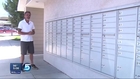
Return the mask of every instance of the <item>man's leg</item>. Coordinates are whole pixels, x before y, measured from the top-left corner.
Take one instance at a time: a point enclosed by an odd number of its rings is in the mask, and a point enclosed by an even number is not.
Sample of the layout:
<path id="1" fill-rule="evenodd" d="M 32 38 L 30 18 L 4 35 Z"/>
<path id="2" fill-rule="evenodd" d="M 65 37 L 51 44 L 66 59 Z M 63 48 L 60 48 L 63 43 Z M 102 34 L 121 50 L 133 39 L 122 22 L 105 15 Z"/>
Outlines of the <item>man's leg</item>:
<path id="1" fill-rule="evenodd" d="M 34 64 L 33 59 L 33 54 L 30 54 L 30 60 L 31 64 Z"/>
<path id="2" fill-rule="evenodd" d="M 28 51 L 30 55 L 29 57 L 30 57 L 31 66 L 34 68 L 38 69 L 35 65 L 33 59 L 34 61 L 33 57 L 34 58 L 33 56 L 34 52 L 34 44 L 35 43 L 31 42 L 29 44 L 29 51 Z"/>

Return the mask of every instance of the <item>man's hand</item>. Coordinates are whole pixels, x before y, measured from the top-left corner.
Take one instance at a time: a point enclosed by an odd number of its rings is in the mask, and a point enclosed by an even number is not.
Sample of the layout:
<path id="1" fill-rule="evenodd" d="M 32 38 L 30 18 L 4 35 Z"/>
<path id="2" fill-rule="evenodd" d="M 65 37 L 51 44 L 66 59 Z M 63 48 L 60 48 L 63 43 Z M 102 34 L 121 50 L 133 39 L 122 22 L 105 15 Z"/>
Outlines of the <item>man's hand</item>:
<path id="1" fill-rule="evenodd" d="M 34 34 L 33 31 L 31 31 L 27 34 L 32 35 Z"/>

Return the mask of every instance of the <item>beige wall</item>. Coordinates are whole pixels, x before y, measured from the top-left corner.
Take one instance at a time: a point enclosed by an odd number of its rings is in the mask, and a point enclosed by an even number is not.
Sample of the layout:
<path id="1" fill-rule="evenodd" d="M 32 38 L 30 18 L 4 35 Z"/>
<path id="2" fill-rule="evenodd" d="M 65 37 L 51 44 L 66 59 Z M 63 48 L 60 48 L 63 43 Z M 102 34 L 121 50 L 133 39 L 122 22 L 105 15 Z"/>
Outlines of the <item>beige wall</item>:
<path id="1" fill-rule="evenodd" d="M 31 11 L 31 15 L 32 13 L 31 17 L 31 21 L 33 21 L 35 26 L 35 30 L 36 34 L 32 37 L 34 38 L 35 52 L 37 54 L 43 53 L 43 33 L 44 19 L 44 9 L 35 8 L 31 8 L 27 7 L 26 9 L 27 11 Z"/>
<path id="2" fill-rule="evenodd" d="M 102 9 L 114 7 L 124 5 L 135 3 L 136 3 L 140 2 L 140 0 L 46 0 L 45 7 L 44 12 L 45 10 L 45 21 L 48 20 L 56 18 L 70 15 L 77 14 L 81 13 L 94 11 L 96 10 L 100 10 Z"/>

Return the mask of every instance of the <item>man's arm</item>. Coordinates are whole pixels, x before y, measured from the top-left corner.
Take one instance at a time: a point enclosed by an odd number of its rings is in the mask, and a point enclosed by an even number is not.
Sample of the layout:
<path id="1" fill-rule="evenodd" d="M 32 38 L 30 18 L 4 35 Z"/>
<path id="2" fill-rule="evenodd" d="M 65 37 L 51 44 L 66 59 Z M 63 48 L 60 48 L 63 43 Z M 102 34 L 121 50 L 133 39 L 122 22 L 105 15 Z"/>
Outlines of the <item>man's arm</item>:
<path id="1" fill-rule="evenodd" d="M 18 34 L 23 35 L 28 35 L 30 33 L 28 32 L 22 32 L 21 29 L 18 29 Z"/>

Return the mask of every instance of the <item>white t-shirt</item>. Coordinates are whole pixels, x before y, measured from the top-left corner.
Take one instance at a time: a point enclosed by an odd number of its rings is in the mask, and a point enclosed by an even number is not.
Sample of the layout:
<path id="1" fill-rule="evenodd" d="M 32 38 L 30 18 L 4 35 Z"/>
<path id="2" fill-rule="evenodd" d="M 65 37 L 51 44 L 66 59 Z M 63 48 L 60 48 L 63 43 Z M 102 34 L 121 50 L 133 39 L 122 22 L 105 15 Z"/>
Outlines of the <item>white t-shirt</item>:
<path id="1" fill-rule="evenodd" d="M 25 19 L 21 21 L 20 21 L 18 25 L 18 28 L 21 29 L 21 32 L 29 32 L 33 30 L 34 29 L 35 29 L 34 25 L 32 21 L 29 21 L 29 25 L 25 20 Z M 21 35 L 21 41 L 30 42 L 28 41 L 33 41 L 33 39 L 32 35 Z"/>

